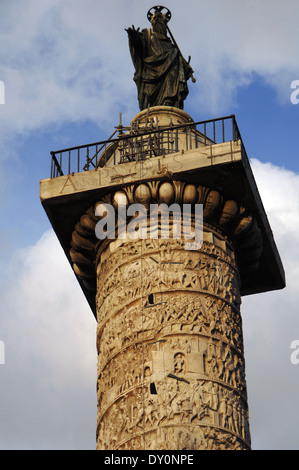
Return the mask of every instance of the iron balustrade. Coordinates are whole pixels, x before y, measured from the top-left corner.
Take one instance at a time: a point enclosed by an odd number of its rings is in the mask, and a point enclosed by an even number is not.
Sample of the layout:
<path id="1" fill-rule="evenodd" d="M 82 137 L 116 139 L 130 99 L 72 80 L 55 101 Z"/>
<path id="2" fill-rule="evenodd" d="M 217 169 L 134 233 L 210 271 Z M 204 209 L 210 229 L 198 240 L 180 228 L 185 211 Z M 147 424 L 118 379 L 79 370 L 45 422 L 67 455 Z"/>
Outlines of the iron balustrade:
<path id="1" fill-rule="evenodd" d="M 241 140 L 242 152 L 245 152 L 238 126 L 234 115 L 203 121 L 177 125 L 161 126 L 153 120 L 143 123 L 141 128 L 138 124 L 130 127 L 119 125 L 109 139 L 89 144 L 51 152 L 51 178 L 92 170 L 101 167 L 114 165 L 131 161 L 135 161 L 179 152 L 183 141 L 184 150 L 191 150 L 201 145 L 208 145 Z"/>

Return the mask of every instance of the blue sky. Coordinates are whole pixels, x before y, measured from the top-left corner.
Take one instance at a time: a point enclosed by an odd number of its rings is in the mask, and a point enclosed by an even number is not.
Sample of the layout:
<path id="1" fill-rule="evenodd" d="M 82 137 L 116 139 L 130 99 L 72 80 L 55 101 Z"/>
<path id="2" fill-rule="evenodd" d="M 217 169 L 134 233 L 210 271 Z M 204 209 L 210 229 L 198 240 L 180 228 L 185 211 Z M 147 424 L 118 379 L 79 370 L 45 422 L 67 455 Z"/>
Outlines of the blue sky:
<path id="1" fill-rule="evenodd" d="M 6 346 L 6 365 L 0 365 L 0 449 L 49 449 L 53 448 L 94 449 L 96 408 L 95 385 L 96 375 L 95 322 L 52 231 L 39 199 L 39 181 L 50 176 L 50 151 L 102 140 L 111 135 L 122 111 L 124 124 L 128 124 L 138 111 L 138 107 L 131 60 L 124 28 L 132 25 L 148 27 L 146 13 L 153 4 L 147 0 L 110 1 L 30 0 L 0 0 L 0 78 L 5 84 L 5 104 L 0 105 L 0 220 L 1 226 L 0 263 L 0 292 L 1 296 L 0 339 Z M 298 300 L 299 184 L 298 127 L 299 121 L 299 106 L 291 103 L 291 81 L 299 79 L 299 64 L 297 51 L 299 7 L 298 0 L 252 0 L 244 3 L 234 0 L 186 0 L 183 10 L 181 1 L 171 0 L 168 5 L 172 12 L 171 29 L 185 57 L 191 55 L 197 83 L 189 85 L 190 93 L 184 108 L 197 121 L 235 114 L 237 121 L 286 271 L 287 289 L 244 299 L 242 307 L 253 447 L 259 449 L 299 449 L 297 391 L 299 384 L 299 367 L 290 363 L 290 343 L 299 338 Z"/>

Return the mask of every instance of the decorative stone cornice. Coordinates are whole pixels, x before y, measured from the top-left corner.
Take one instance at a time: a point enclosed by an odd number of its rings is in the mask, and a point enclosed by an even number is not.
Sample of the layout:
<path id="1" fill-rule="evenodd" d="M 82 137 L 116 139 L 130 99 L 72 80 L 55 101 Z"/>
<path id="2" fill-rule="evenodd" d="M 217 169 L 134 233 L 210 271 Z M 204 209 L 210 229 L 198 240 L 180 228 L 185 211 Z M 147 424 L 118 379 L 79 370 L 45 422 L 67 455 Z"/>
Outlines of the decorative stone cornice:
<path id="1" fill-rule="evenodd" d="M 234 247 L 241 278 L 258 268 L 259 260 L 263 250 L 263 243 L 260 229 L 257 222 L 249 211 L 235 200 L 228 199 L 218 191 L 201 185 L 197 186 L 185 182 L 165 179 L 125 185 L 107 194 L 93 206 L 88 209 L 82 216 L 74 228 L 72 235 L 70 254 L 73 264 L 73 268 L 78 278 L 83 281 L 85 287 L 95 291 L 95 266 L 96 254 L 102 244 L 108 245 L 111 240 L 97 240 L 95 233 L 95 227 L 100 218 L 95 215 L 96 207 L 102 204 L 111 204 L 116 210 L 120 203 L 127 205 L 138 203 L 147 207 L 151 204 L 190 204 L 193 209 L 196 204 L 203 204 L 203 216 L 204 228 L 211 230 L 224 236 Z"/>

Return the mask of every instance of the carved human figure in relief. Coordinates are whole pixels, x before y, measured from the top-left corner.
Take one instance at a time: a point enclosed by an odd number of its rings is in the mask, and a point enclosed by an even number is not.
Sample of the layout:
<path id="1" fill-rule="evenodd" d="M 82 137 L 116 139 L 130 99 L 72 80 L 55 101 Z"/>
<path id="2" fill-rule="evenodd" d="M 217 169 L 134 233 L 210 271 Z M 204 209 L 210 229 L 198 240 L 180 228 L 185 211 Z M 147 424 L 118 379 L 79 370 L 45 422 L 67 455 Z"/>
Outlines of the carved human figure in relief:
<path id="1" fill-rule="evenodd" d="M 174 358 L 174 372 L 177 374 L 183 373 L 185 368 L 185 362 L 184 355 L 181 353 L 177 353 Z"/>
<path id="2" fill-rule="evenodd" d="M 141 111 L 149 106 L 156 106 L 161 105 L 168 106 L 172 106 L 183 109 L 183 103 L 189 93 L 187 83 L 188 79 L 192 76 L 193 71 L 190 65 L 182 56 L 178 48 L 167 35 L 167 23 L 170 18 L 170 12 L 163 14 L 164 7 L 154 7 L 154 13 L 148 13 L 148 17 L 151 22 L 152 28 L 140 31 L 134 27 L 126 29 L 128 35 L 130 52 L 135 69 L 134 80 L 137 86 L 139 106 Z"/>

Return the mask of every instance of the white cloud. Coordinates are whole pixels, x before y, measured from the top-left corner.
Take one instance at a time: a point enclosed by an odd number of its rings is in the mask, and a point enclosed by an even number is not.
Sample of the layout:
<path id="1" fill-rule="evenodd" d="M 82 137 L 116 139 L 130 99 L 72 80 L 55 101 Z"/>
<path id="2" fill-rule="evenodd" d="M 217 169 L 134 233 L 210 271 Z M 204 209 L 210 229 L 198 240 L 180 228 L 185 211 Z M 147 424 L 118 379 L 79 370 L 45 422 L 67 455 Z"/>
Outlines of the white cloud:
<path id="1" fill-rule="evenodd" d="M 299 383 L 299 366 L 292 365 L 290 359 L 291 351 L 290 346 L 292 341 L 299 338 L 298 296 L 299 256 L 298 250 L 299 236 L 299 176 L 287 170 L 268 163 L 264 164 L 256 160 L 252 160 L 252 167 L 257 183 L 285 269 L 287 287 L 283 290 L 243 298 L 242 308 L 245 343 L 245 350 L 252 436 L 254 448 L 263 449 L 298 449 L 297 430 L 298 417 L 297 394 Z"/>
<path id="2" fill-rule="evenodd" d="M 106 23 L 110 15 L 103 15 L 103 10 L 97 1 L 89 0 L 82 6 L 82 2 L 60 2 L 49 0 L 39 3 L 29 0 L 16 7 L 14 3 L 6 8 L 8 13 L 7 26 L 0 34 L 0 41 L 7 45 L 1 61 L 0 75 L 6 86 L 6 106 L 1 109 L 1 115 L 6 132 L 27 132 L 51 123 L 91 119 L 100 123 L 107 122 L 114 124 L 118 117 L 119 108 L 116 115 L 111 117 L 111 108 L 114 109 L 130 87 L 123 78 L 129 64 L 129 51 L 126 58 L 113 57 L 112 51 L 116 49 L 115 36 L 117 40 L 122 36 L 126 43 L 126 34 L 119 26 L 116 32 L 106 26 L 112 22 Z M 27 18 L 20 22 L 16 19 L 20 17 Z"/>
<path id="3" fill-rule="evenodd" d="M 5 284 L 1 286 L 1 340 L 5 343 L 6 364 L 0 368 L 1 383 L 0 398 L 0 410 L 2 424 L 0 431 L 1 449 L 14 448 L 48 449 L 63 448 L 92 448 L 95 440 L 96 405 L 96 323 L 63 252 L 53 232 L 49 231 L 35 245 L 16 254 L 13 261 Z"/>
<path id="4" fill-rule="evenodd" d="M 0 39 L 2 45 L 0 75 L 6 86 L 6 105 L 0 109 L 0 118 L 3 135 L 18 132 L 25 132 L 50 124 L 89 118 L 98 124 L 112 126 L 117 123 L 119 110 L 124 112 L 127 123 L 138 110 L 135 84 L 133 82 L 133 69 L 124 28 L 133 24 L 142 28 L 149 26 L 146 16 L 147 9 L 153 6 L 151 2 L 111 0 L 105 7 L 96 0 L 87 0 L 83 3 L 76 0 L 69 1 L 47 0 L 38 3 L 33 0 L 21 2 L 9 2 L 1 5 L 3 12 Z M 254 73 L 260 74 L 270 84 L 274 86 L 282 99 L 289 100 L 291 81 L 299 77 L 299 70 L 296 47 L 298 40 L 297 20 L 299 9 L 297 0 L 287 0 L 282 3 L 277 0 L 252 1 L 246 3 L 235 0 L 221 0 L 200 4 L 194 0 L 188 0 L 184 9 L 178 0 L 173 0 L 171 6 L 172 13 L 171 28 L 184 55 L 192 54 L 192 62 L 198 81 L 196 85 L 190 84 L 192 99 L 186 106 L 206 112 L 221 112 L 231 106 L 238 88 L 251 82 Z"/>
<path id="5" fill-rule="evenodd" d="M 293 274 L 299 274 L 299 259 L 297 247 L 298 243 L 299 223 L 299 176 L 295 173 L 284 168 L 278 167 L 270 163 L 262 163 L 257 160 L 253 159 L 252 163 L 262 200 L 264 205 L 278 245 L 279 251 L 286 265 L 286 269 L 291 268 L 293 275 L 289 277 L 288 282 L 288 286 L 292 286 L 295 291 L 298 277 Z"/>

